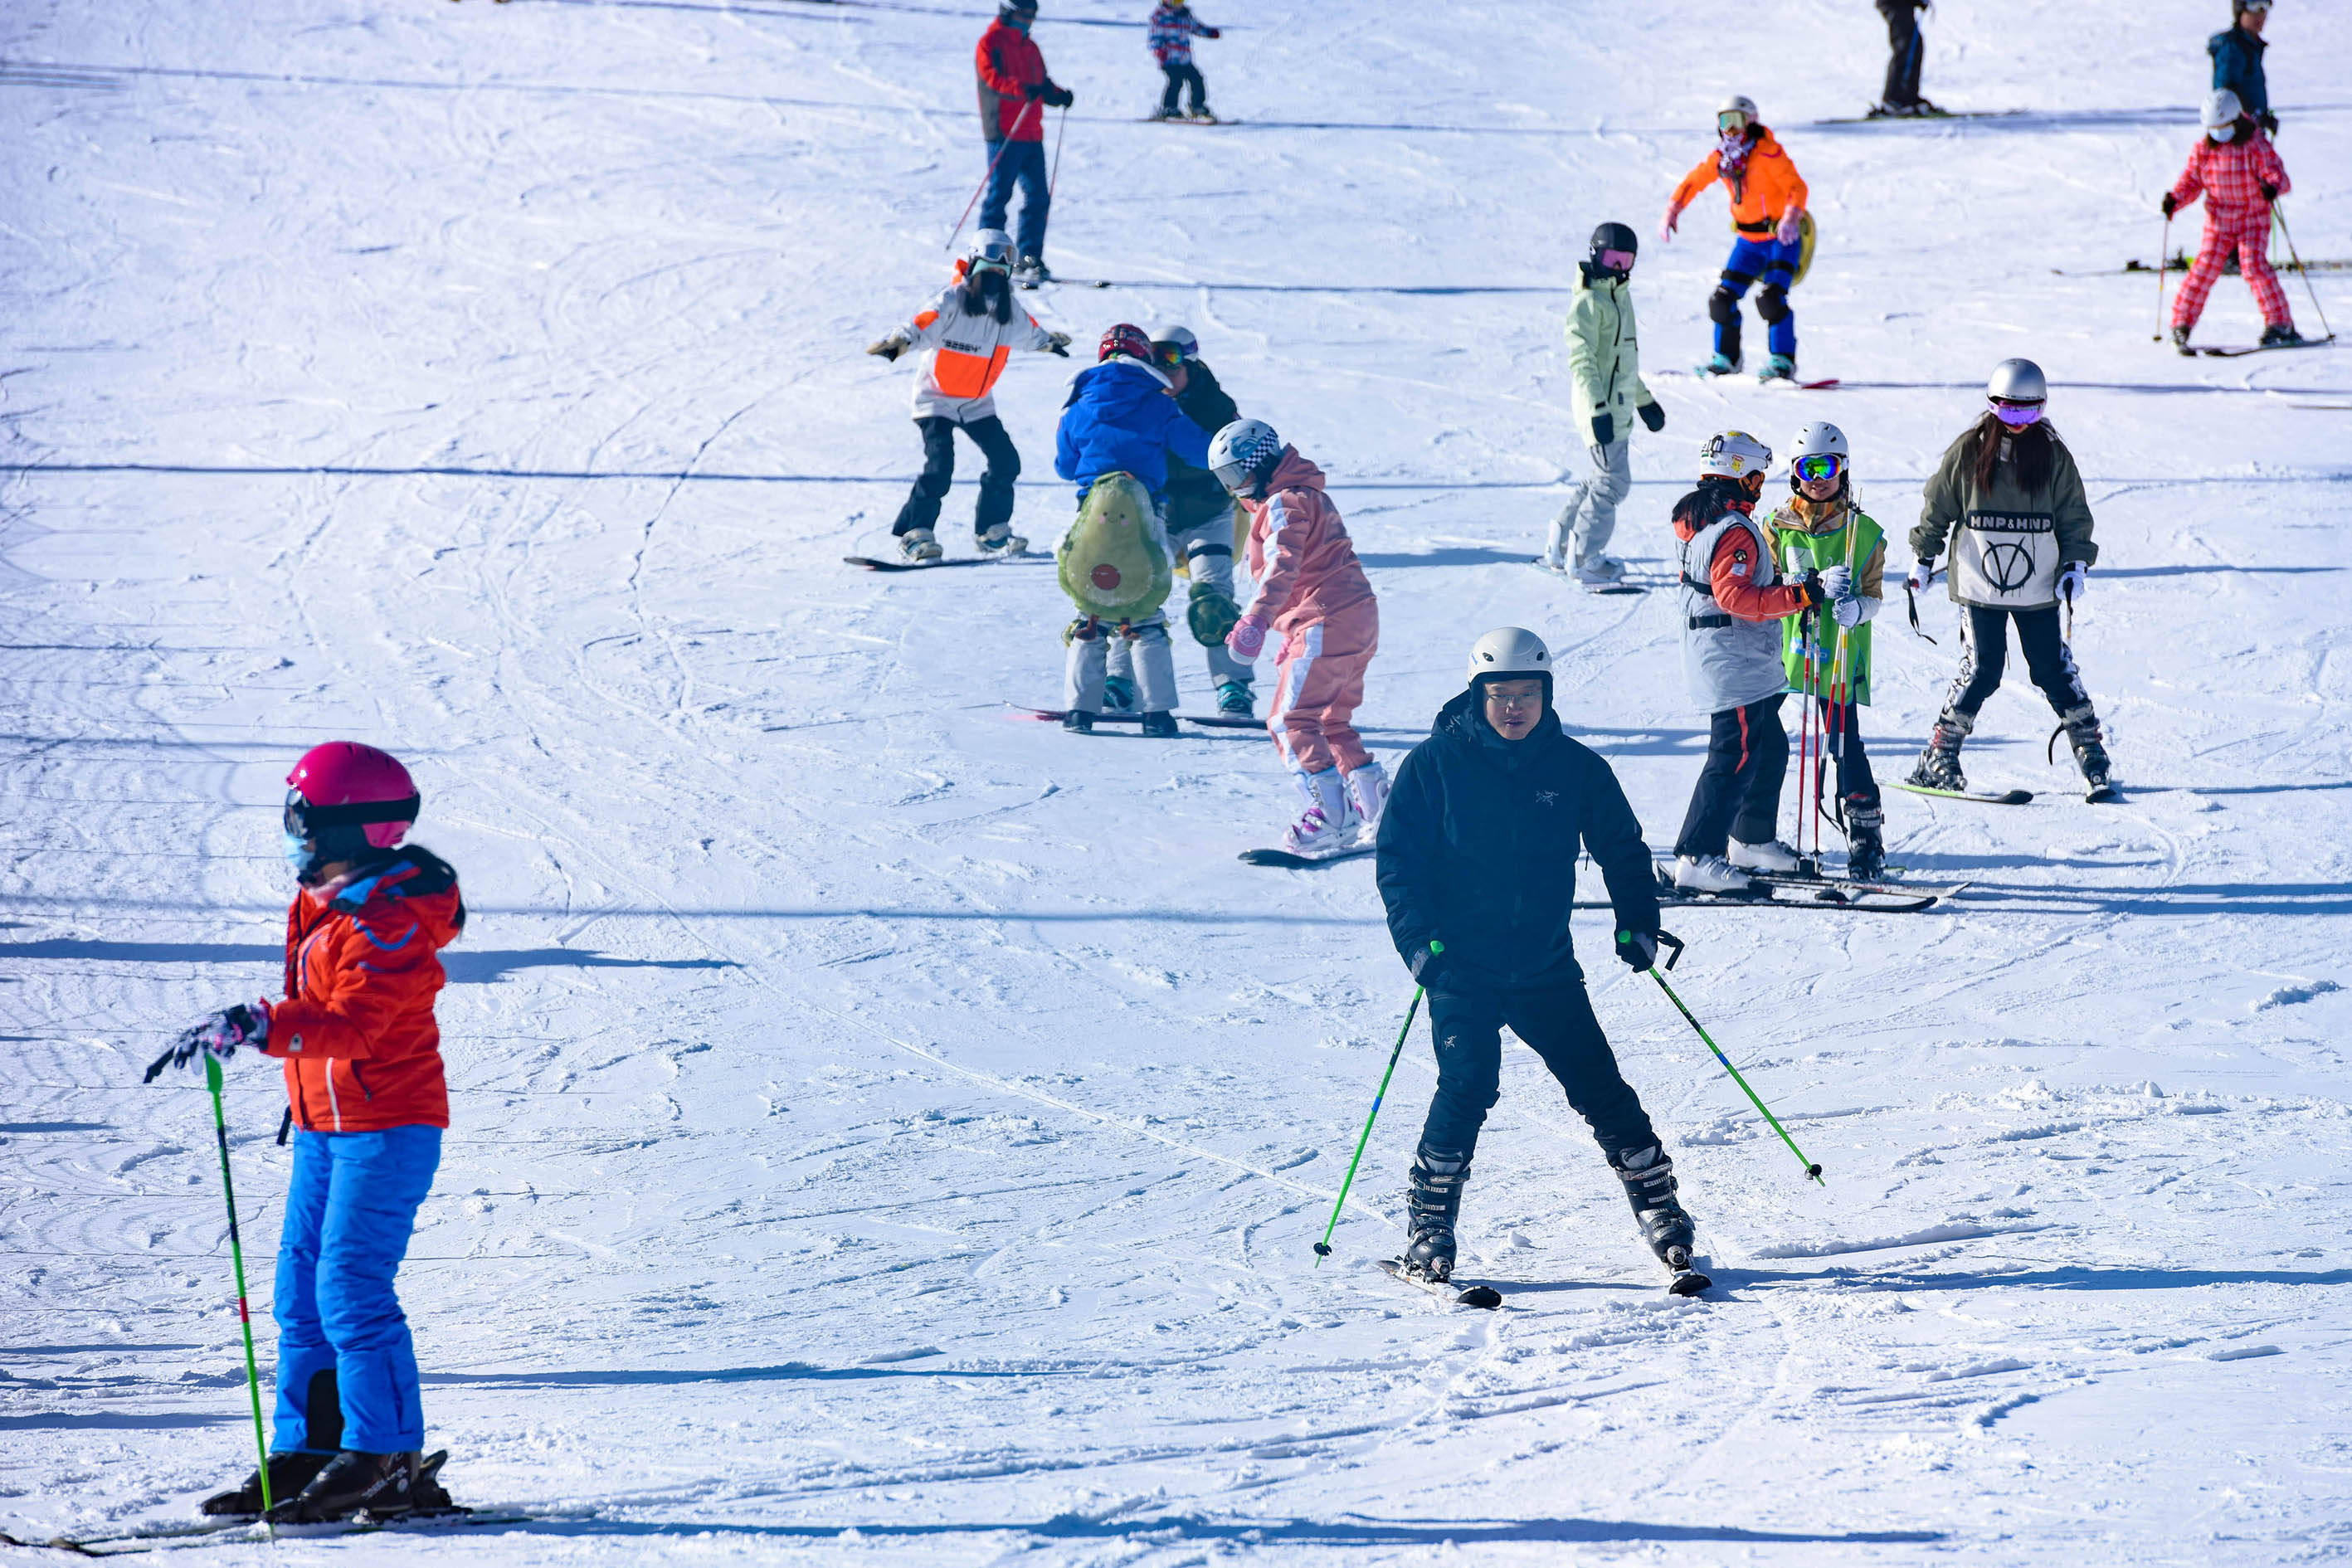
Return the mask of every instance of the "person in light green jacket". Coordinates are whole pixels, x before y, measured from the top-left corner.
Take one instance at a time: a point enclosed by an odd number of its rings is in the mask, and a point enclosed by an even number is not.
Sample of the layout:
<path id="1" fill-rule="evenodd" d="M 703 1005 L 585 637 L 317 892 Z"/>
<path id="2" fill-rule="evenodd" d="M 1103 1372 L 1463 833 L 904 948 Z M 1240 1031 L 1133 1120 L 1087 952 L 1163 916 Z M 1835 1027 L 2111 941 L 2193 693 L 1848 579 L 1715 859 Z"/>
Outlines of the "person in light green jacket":
<path id="1" fill-rule="evenodd" d="M 1580 264 L 1580 279 L 1567 323 L 1575 418 L 1587 442 L 1591 472 L 1570 494 L 1550 530 L 1547 551 L 1538 564 L 1569 574 L 1592 591 L 1605 591 L 1621 584 L 1626 572 L 1622 561 L 1603 553 L 1615 528 L 1617 506 L 1630 491 L 1630 429 L 1635 416 L 1654 433 L 1664 428 L 1664 415 L 1640 378 L 1635 317 L 1628 282 L 1639 246 L 1631 227 L 1610 221 L 1596 227 L 1591 241 L 1591 258 Z"/>

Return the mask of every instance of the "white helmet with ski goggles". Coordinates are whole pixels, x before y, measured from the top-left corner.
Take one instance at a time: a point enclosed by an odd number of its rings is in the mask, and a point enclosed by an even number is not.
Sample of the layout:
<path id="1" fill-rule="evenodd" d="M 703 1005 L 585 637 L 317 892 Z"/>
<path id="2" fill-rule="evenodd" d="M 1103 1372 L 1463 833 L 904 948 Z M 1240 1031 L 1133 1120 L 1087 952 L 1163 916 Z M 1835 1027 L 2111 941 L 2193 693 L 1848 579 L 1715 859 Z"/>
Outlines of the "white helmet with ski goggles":
<path id="1" fill-rule="evenodd" d="M 1010 271 L 1015 258 L 1013 239 L 1003 230 L 983 229 L 975 233 L 967 255 L 967 272 L 971 273 L 986 270 Z"/>
<path id="2" fill-rule="evenodd" d="M 1718 132 L 1727 133 L 1741 133 L 1759 121 L 1759 111 L 1755 101 L 1745 95 L 1735 94 L 1724 100 L 1718 107 L 1717 117 Z"/>
<path id="3" fill-rule="evenodd" d="M 1171 366 L 1196 359 L 1198 351 L 1197 338 L 1187 327 L 1170 323 L 1156 330 L 1151 333 L 1151 343 L 1155 358 L 1162 366 Z"/>
<path id="4" fill-rule="evenodd" d="M 2047 382 L 2042 371 L 2033 361 L 2013 357 L 1997 364 L 1987 384 L 1988 407 L 2003 424 L 2012 428 L 2023 428 L 2038 421 L 2042 416 L 2047 398 Z"/>
<path id="5" fill-rule="evenodd" d="M 1848 441 L 1840 428 L 1827 421 L 1810 423 L 1797 433 L 1791 450 L 1791 476 L 1798 482 L 1813 482 L 1837 478 L 1847 470 L 1850 459 Z"/>

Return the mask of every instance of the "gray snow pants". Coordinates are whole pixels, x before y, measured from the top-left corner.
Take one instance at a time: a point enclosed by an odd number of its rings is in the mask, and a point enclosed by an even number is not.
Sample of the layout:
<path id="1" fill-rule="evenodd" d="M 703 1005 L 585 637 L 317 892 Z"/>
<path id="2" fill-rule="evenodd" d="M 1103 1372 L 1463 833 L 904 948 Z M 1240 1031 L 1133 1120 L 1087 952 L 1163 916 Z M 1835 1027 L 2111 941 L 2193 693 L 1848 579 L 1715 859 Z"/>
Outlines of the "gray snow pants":
<path id="1" fill-rule="evenodd" d="M 1107 662 L 1114 655 L 1128 662 L 1138 686 L 1137 711 L 1145 713 L 1172 711 L 1177 700 L 1172 655 L 1164 614 L 1156 610 L 1146 620 L 1131 624 L 1125 637 L 1115 623 L 1096 621 L 1090 629 L 1082 619 L 1070 640 L 1066 666 L 1065 708 L 1094 714 L 1103 710 Z"/>
<path id="2" fill-rule="evenodd" d="M 1616 508 L 1631 493 L 1630 438 L 1619 438 L 1605 447 L 1589 444 L 1587 450 L 1591 472 L 1570 495 L 1551 527 L 1546 557 L 1549 563 L 1574 570 L 1599 559 L 1616 527 Z"/>

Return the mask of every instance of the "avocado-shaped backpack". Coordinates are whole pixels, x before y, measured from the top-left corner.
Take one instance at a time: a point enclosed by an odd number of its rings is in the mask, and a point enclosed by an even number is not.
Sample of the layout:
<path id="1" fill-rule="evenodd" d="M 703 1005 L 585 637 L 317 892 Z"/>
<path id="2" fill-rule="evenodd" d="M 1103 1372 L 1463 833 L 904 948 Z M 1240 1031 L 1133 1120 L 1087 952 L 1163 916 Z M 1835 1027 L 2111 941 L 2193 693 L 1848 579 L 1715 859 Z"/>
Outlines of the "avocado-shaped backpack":
<path id="1" fill-rule="evenodd" d="M 1131 475 L 1115 470 L 1101 476 L 1091 485 L 1057 551 L 1060 584 L 1083 615 L 1115 621 L 1139 621 L 1159 609 L 1172 590 L 1172 573 L 1169 547 L 1147 488 Z"/>

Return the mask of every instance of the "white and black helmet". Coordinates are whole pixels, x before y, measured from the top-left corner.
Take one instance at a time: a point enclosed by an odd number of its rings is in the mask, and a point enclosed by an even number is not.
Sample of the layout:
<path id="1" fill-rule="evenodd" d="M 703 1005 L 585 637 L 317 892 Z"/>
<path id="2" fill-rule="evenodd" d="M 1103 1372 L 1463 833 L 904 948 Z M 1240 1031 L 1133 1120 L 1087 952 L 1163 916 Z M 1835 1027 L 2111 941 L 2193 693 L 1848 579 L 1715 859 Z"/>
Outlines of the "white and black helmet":
<path id="1" fill-rule="evenodd" d="M 2040 366 L 2030 359 L 2011 358 L 2000 362 L 1993 370 L 1987 384 L 1986 395 L 1991 402 L 2013 405 L 2037 405 L 2046 402 L 2048 392 L 2046 379 Z"/>
<path id="2" fill-rule="evenodd" d="M 1286 448 L 1283 440 L 1271 426 L 1255 419 L 1240 419 L 1225 426 L 1213 437 L 1208 453 L 1210 470 L 1230 494 L 1246 494 L 1261 487 L 1272 475 Z"/>
<path id="3" fill-rule="evenodd" d="M 1540 677 L 1549 684 L 1553 669 L 1548 647 L 1537 634 L 1526 628 L 1508 626 L 1491 630 L 1478 638 L 1470 652 L 1467 682 L 1475 686 L 1483 679 Z"/>
<path id="4" fill-rule="evenodd" d="M 1733 429 L 1712 436 L 1702 448 L 1700 475 L 1741 479 L 1768 470 L 1773 458 L 1769 447 L 1747 432 Z"/>
<path id="5" fill-rule="evenodd" d="M 2228 88 L 2212 89 L 2200 107 L 2200 124 L 2208 131 L 2233 123 L 2243 112 L 2242 103 L 2237 94 Z"/>
<path id="6" fill-rule="evenodd" d="M 1156 353 L 1171 349 L 1175 351 L 1175 358 L 1181 361 L 1189 361 L 1198 356 L 1198 340 L 1190 329 L 1179 324 L 1166 324 L 1152 330 L 1151 340 Z M 1167 357 L 1163 352 L 1162 358 L 1164 363 Z"/>

